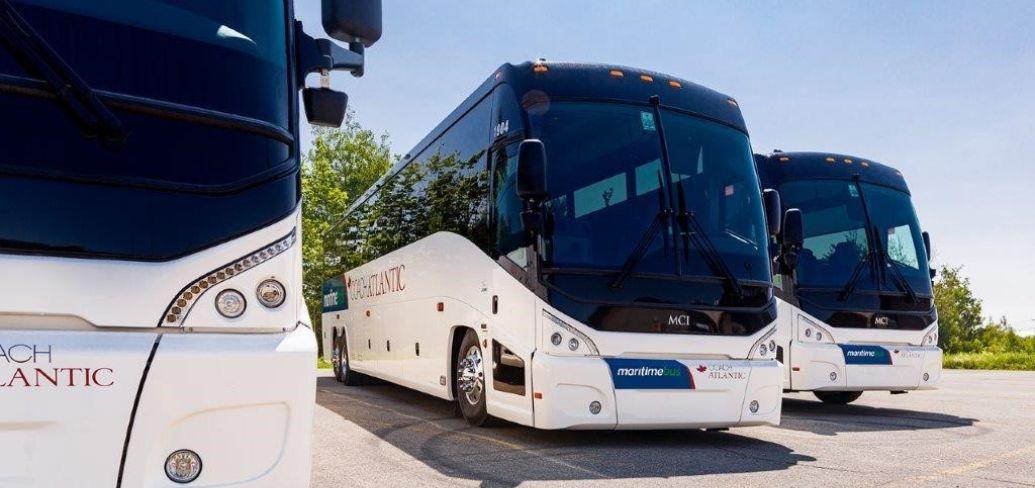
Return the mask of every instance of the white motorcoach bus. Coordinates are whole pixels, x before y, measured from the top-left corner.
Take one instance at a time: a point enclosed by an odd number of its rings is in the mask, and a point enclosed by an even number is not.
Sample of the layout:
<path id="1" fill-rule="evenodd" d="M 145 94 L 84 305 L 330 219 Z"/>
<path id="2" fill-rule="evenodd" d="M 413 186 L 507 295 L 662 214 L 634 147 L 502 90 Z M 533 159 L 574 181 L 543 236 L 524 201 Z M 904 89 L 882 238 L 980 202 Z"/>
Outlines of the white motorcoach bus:
<path id="1" fill-rule="evenodd" d="M 304 35 L 287 0 L 138 0 L 132 1 L 0 0 L 0 265 L 0 487 L 147 487 L 176 485 L 301 487 L 308 485 L 317 342 L 302 299 L 299 200 L 298 93 L 307 72 L 362 68 L 361 46 L 380 35 L 379 2 L 324 2 L 324 26 L 330 34 L 353 42 L 351 50 Z M 302 89 L 310 122 L 334 125 L 344 110 L 344 94 L 327 89 Z"/>
<path id="2" fill-rule="evenodd" d="M 465 419 L 478 426 L 492 416 L 543 429 L 715 428 L 780 422 L 780 364 L 773 359 L 775 304 L 767 246 L 768 235 L 779 226 L 777 193 L 760 192 L 744 123 L 735 100 L 684 80 L 628 67 L 540 62 L 502 66 L 360 199 L 332 231 L 354 255 L 338 256 L 347 272 L 326 283 L 323 320 L 325 350 L 340 380 L 353 385 L 369 375 L 458 403 Z"/>
<path id="3" fill-rule="evenodd" d="M 788 391 L 812 391 L 822 402 L 838 404 L 853 402 L 866 390 L 903 391 L 935 388 L 941 375 L 942 353 L 938 346 L 938 325 L 932 290 L 933 270 L 929 270 L 930 240 L 927 233 L 921 231 L 906 182 L 899 171 L 871 160 L 839 154 L 796 152 L 776 152 L 767 156 L 755 155 L 762 187 L 779 189 L 784 207 L 792 209 L 784 221 L 802 220 L 804 233 L 789 243 L 777 236 L 773 247 L 782 251 L 775 272 L 779 304 L 777 342 L 777 353 L 785 366 L 783 384 Z"/>

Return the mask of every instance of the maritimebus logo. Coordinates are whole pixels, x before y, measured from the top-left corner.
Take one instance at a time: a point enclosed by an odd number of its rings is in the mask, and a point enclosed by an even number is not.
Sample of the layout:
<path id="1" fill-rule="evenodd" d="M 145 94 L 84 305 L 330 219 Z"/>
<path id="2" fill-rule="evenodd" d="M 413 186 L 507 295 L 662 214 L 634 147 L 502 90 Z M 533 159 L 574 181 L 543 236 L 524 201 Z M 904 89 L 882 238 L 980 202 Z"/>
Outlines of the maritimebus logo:
<path id="1" fill-rule="evenodd" d="M 604 358 L 611 371 L 615 389 L 694 389 L 695 385 L 689 369 L 679 361 L 673 360 L 639 359 L 623 358 Z"/>

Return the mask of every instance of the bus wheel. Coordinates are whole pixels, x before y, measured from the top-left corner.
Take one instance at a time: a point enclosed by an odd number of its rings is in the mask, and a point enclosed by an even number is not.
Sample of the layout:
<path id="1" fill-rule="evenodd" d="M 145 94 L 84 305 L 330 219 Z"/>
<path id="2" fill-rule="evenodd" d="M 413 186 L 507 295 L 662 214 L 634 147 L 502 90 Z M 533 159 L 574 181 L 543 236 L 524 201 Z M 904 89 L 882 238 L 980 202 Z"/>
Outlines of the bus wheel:
<path id="1" fill-rule="evenodd" d="M 469 424 L 476 426 L 485 425 L 489 419 L 486 407 L 486 392 L 484 374 L 484 357 L 476 333 L 472 330 L 468 330 L 464 337 L 456 359 L 457 369 L 455 378 L 456 384 L 457 401 L 462 415 Z"/>
<path id="2" fill-rule="evenodd" d="M 336 356 L 337 357 L 336 370 L 337 379 L 346 385 L 351 386 L 358 386 L 363 384 L 363 375 L 350 369 L 347 346 L 344 334 L 343 333 Z"/>
<path id="3" fill-rule="evenodd" d="M 862 395 L 863 391 L 815 391 L 814 395 L 824 403 L 829 404 L 845 405 L 854 401 Z"/>

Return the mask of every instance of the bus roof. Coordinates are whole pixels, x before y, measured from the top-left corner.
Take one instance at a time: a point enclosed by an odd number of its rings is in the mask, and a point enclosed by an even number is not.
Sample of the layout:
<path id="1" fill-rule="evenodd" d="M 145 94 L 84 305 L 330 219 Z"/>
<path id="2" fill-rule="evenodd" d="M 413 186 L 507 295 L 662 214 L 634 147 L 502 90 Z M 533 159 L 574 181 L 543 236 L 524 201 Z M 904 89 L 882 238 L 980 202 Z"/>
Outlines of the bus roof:
<path id="1" fill-rule="evenodd" d="M 658 95 L 662 105 L 676 108 L 733 127 L 747 134 L 746 126 L 737 102 L 733 98 L 700 85 L 668 75 L 641 69 L 609 64 L 536 61 L 517 64 L 505 63 L 498 68 L 470 95 L 431 131 L 380 179 L 352 203 L 346 214 L 361 204 L 388 179 L 433 143 L 447 130 L 499 85 L 509 84 L 523 105 L 554 99 L 585 99 L 640 103 L 648 103 L 651 96 Z"/>
<path id="2" fill-rule="evenodd" d="M 815 152 L 788 152 L 776 151 L 768 155 L 755 154 L 755 159 L 761 185 L 765 188 L 776 188 L 788 181 L 808 179 L 841 179 L 848 180 L 858 176 L 860 181 L 889 187 L 909 194 L 909 189 L 901 172 L 889 166 L 867 159 L 854 156 L 835 153 Z"/>

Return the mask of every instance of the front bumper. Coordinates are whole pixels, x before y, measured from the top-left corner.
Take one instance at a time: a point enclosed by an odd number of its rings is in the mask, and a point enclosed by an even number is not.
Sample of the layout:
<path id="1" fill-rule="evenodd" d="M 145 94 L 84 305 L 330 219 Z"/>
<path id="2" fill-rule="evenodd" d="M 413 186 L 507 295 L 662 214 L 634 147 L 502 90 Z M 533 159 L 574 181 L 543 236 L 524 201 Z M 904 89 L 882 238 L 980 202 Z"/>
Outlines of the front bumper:
<path id="1" fill-rule="evenodd" d="M 201 475 L 190 485 L 209 486 L 237 485 L 270 487 L 308 486 L 310 473 L 310 449 L 315 398 L 315 336 L 310 328 L 299 325 L 293 331 L 275 334 L 165 334 L 157 349 L 142 391 L 128 447 L 122 486 L 171 486 L 163 470 L 166 457 L 177 449 L 190 449 L 199 454 L 203 463 Z"/>
<path id="2" fill-rule="evenodd" d="M 942 367 L 942 352 L 938 347 L 856 344 L 819 344 L 794 341 L 791 345 L 790 359 L 791 371 L 791 389 L 799 391 L 821 390 L 836 391 L 887 390 L 894 391 L 935 389 L 940 379 Z"/>
<path id="3" fill-rule="evenodd" d="M 718 428 L 755 425 L 778 425 L 781 412 L 780 363 L 770 360 L 678 360 L 583 357 L 561 357 L 538 353 L 533 357 L 534 423 L 536 428 L 551 429 L 667 429 Z M 594 415 L 589 406 L 594 402 L 600 402 L 600 411 Z M 752 413 L 752 402 L 757 402 L 757 410 Z"/>

